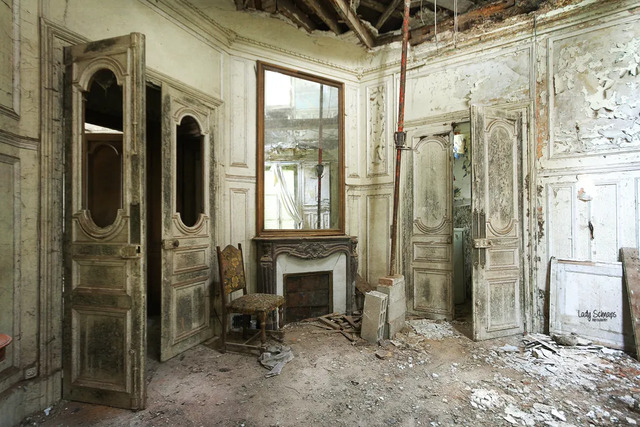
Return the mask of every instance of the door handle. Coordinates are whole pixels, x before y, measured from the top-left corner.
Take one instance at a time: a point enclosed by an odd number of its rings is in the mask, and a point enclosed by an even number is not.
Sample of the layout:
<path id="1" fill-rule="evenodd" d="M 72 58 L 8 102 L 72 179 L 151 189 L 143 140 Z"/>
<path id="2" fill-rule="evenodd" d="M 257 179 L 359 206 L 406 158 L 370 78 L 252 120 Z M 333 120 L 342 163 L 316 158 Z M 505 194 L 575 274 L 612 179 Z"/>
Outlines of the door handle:
<path id="1" fill-rule="evenodd" d="M 478 249 L 484 249 L 489 248 L 493 246 L 491 240 L 484 238 L 480 238 L 478 239 L 473 239 L 473 248 Z"/>
<path id="2" fill-rule="evenodd" d="M 167 250 L 170 249 L 178 248 L 180 244 L 179 240 L 177 239 L 166 239 L 162 241 L 162 247 Z"/>
<path id="3" fill-rule="evenodd" d="M 484 268 L 486 261 L 486 249 L 492 247 L 492 241 L 486 238 L 486 216 L 484 210 L 477 211 L 475 208 L 472 215 L 472 247 L 477 250 L 474 266 Z"/>

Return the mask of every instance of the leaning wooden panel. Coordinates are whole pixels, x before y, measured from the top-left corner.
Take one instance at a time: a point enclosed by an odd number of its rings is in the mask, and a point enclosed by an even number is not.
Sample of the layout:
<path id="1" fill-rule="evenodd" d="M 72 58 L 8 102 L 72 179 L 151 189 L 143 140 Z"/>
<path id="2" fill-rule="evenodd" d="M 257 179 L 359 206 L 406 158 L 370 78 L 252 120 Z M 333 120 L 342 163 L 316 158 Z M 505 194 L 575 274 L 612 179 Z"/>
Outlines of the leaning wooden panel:
<path id="1" fill-rule="evenodd" d="M 633 329 L 636 351 L 636 358 L 640 357 L 640 262 L 637 248 L 621 248 L 620 253 L 620 258 L 623 268 L 623 280 L 627 293 L 631 314 L 631 325 Z"/>
<path id="2" fill-rule="evenodd" d="M 549 329 L 551 333 L 575 333 L 600 344 L 629 351 L 633 350 L 633 337 L 628 300 L 622 278 L 622 263 L 611 263 L 571 260 L 564 260 L 551 258 Z"/>

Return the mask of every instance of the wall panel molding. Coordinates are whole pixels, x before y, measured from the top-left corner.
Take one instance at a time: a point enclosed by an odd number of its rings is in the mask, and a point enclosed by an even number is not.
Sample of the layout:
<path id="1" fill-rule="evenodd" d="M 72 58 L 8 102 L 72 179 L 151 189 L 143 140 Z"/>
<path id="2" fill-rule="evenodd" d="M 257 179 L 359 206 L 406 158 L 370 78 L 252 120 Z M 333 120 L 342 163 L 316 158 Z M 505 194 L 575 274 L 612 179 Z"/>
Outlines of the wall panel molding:
<path id="1" fill-rule="evenodd" d="M 393 200 L 393 194 L 371 194 L 366 196 L 366 225 L 367 229 L 366 246 L 366 278 L 369 283 L 376 284 L 379 278 L 388 274 L 388 268 L 390 249 L 390 223 Z"/>
<path id="2" fill-rule="evenodd" d="M 360 91 L 358 87 L 350 86 L 346 86 L 345 101 L 345 131 L 344 135 L 345 141 L 345 154 L 346 162 L 345 166 L 347 171 L 346 179 L 356 179 L 360 178 L 362 174 L 361 167 L 361 145 L 359 120 L 360 116 L 360 103 L 359 101 Z"/>
<path id="3" fill-rule="evenodd" d="M 389 82 L 387 81 L 373 85 L 366 87 L 366 141 L 367 177 L 370 178 L 390 175 L 389 170 L 389 166 L 391 162 L 391 154 L 389 137 L 390 131 L 389 109 L 391 93 Z"/>
<path id="4" fill-rule="evenodd" d="M 246 61 L 235 58 L 232 58 L 230 66 L 230 117 L 238 119 L 236 120 L 231 120 L 230 139 L 228 164 L 232 167 L 249 169 L 248 148 L 249 143 L 255 145 L 253 140 L 247 139 L 249 123 L 253 123 L 249 118 L 251 117 L 248 110 L 250 100 L 253 100 L 253 93 L 249 95 L 249 81 Z"/>
<path id="5" fill-rule="evenodd" d="M 246 183 L 255 184 L 257 181 L 256 177 L 254 176 L 243 175 L 225 174 L 225 178 L 227 182 Z"/>
<path id="6" fill-rule="evenodd" d="M 249 200 L 250 200 L 249 192 L 249 188 L 229 188 L 229 201 L 230 217 L 229 226 L 231 235 L 230 236 L 230 240 L 234 245 L 238 242 L 246 242 L 248 236 L 247 229 L 247 225 L 251 220 Z"/>
<path id="7" fill-rule="evenodd" d="M 3 318 L 0 326 L 14 339 L 8 350 L 4 361 L 0 362 L 0 392 L 4 391 L 13 385 L 27 374 L 22 372 L 23 362 L 21 355 L 22 344 L 20 338 L 21 334 L 22 296 L 21 264 L 22 244 L 21 234 L 22 226 L 21 177 L 20 158 L 0 154 L 0 195 L 3 201 L 3 205 L 0 216 L 0 230 L 3 234 L 0 238 L 0 248 L 4 254 L 0 269 L 3 273 L 0 279 L 0 292 L 1 300 L 12 303 L 6 305 Z"/>
<path id="8" fill-rule="evenodd" d="M 243 246 L 244 260 L 245 270 L 250 288 L 255 292 L 256 263 L 255 246 L 251 240 L 255 235 L 256 214 L 255 187 L 250 184 L 245 186 L 239 182 L 227 187 L 226 193 L 228 202 L 225 209 L 225 217 L 227 226 L 224 231 L 223 237 L 224 241 L 217 240 L 215 244 L 222 246 L 232 243 L 235 247 L 240 242 Z"/>
<path id="9" fill-rule="evenodd" d="M 11 133 L 0 129 L 0 144 L 4 144 L 15 147 L 20 149 L 31 150 L 37 150 L 39 146 L 39 140 L 36 138 L 32 138 Z"/>
<path id="10" fill-rule="evenodd" d="M 575 224 L 575 209 L 574 184 L 570 183 L 546 184 L 546 197 L 547 223 L 549 226 L 547 233 L 547 256 L 565 259 L 574 257 L 575 250 L 574 246 Z M 568 249 L 565 252 L 561 251 L 562 246 Z"/>
<path id="11" fill-rule="evenodd" d="M 361 220 L 363 216 L 363 196 L 358 194 L 353 194 L 347 193 L 347 197 L 346 208 L 347 212 L 346 219 L 347 217 L 346 232 L 348 235 L 355 236 L 359 239 L 359 244 L 357 248 L 358 259 L 363 260 L 365 259 L 364 252 L 365 254 L 365 248 L 363 248 L 363 243 L 366 237 L 367 230 L 363 229 L 364 221 Z M 360 262 L 358 266 L 358 274 L 365 270 L 362 262 Z"/>
<path id="12" fill-rule="evenodd" d="M 8 57 L 9 61 L 0 61 L 0 113 L 16 120 L 20 119 L 21 80 L 20 75 L 21 48 L 20 25 L 20 0 L 8 0 L 0 3 L 0 28 L 7 29 L 11 28 L 10 32 L 0 31 L 0 57 Z"/>

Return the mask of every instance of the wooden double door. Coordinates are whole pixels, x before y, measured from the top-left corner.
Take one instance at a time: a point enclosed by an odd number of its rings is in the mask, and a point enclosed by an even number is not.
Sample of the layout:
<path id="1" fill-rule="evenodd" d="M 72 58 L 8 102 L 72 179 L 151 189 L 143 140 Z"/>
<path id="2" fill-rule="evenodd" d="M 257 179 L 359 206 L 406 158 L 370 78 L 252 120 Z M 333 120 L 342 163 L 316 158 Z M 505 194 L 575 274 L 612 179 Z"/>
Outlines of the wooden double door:
<path id="1" fill-rule="evenodd" d="M 472 290 L 473 338 L 479 340 L 514 334 L 524 331 L 522 296 L 523 292 L 522 163 L 523 126 L 521 113 L 473 106 L 470 113 L 471 141 L 471 194 Z M 413 148 L 407 157 L 408 177 L 405 187 L 404 225 L 405 249 L 403 256 L 407 278 L 408 310 L 432 318 L 452 319 L 454 315 L 453 261 L 453 207 L 454 203 L 453 178 L 453 127 L 447 126 L 434 131 L 426 128 L 413 130 L 408 135 Z"/>
<path id="2" fill-rule="evenodd" d="M 161 316 L 160 359 L 165 360 L 214 335 L 210 312 L 212 279 L 212 236 L 210 174 L 212 161 L 211 122 L 215 107 L 167 84 L 150 87 L 145 66 L 145 35 L 134 33 L 129 35 L 65 48 L 64 137 L 66 154 L 65 175 L 65 273 L 63 296 L 63 398 L 133 409 L 144 408 L 146 395 L 145 362 L 147 351 L 147 308 L 152 308 Z"/>

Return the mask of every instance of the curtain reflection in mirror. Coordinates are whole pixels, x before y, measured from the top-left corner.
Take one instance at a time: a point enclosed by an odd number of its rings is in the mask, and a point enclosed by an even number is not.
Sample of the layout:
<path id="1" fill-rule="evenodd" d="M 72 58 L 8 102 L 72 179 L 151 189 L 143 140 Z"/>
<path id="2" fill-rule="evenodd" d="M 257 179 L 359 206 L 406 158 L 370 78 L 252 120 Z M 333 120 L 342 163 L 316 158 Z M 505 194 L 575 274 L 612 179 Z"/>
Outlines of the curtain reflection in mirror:
<path id="1" fill-rule="evenodd" d="M 264 156 L 264 229 L 334 229 L 339 227 L 340 209 L 339 183 L 340 167 L 340 152 L 339 87 L 265 70 L 264 128 L 263 142 Z"/>

